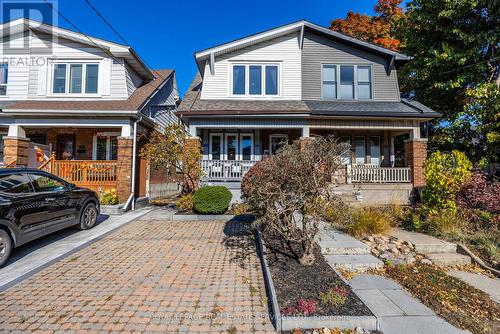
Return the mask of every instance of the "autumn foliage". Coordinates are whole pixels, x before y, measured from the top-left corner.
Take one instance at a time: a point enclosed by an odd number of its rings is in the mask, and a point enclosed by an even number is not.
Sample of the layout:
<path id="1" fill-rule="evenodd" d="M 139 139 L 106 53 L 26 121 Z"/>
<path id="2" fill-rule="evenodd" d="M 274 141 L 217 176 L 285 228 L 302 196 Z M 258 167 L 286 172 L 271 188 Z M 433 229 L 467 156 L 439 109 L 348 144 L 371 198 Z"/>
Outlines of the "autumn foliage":
<path id="1" fill-rule="evenodd" d="M 394 37 L 394 27 L 397 21 L 404 15 L 401 5 L 402 0 L 378 0 L 375 10 L 378 16 L 372 16 L 356 13 L 349 11 L 345 19 L 336 19 L 331 21 L 330 29 L 353 37 L 362 40 L 393 50 L 398 50 L 401 45 L 401 41 Z"/>

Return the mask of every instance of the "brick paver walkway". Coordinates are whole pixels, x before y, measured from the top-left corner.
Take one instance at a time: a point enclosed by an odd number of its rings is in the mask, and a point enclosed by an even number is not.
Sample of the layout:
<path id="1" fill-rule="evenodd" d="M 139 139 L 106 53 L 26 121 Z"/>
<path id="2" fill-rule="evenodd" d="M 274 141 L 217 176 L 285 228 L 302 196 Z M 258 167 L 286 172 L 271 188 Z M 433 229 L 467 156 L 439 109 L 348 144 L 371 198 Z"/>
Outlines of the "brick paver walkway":
<path id="1" fill-rule="evenodd" d="M 206 333 L 210 332 L 231 333 L 274 333 L 273 328 L 267 315 L 268 311 L 260 266 L 254 245 L 248 237 L 234 236 L 243 229 L 240 224 L 219 222 L 173 222 L 153 220 L 155 216 L 150 214 L 139 221 L 128 225 L 103 239 L 59 262 L 0 294 L 0 332 L 20 331 L 25 332 L 43 331 L 50 332 L 121 332 Z"/>

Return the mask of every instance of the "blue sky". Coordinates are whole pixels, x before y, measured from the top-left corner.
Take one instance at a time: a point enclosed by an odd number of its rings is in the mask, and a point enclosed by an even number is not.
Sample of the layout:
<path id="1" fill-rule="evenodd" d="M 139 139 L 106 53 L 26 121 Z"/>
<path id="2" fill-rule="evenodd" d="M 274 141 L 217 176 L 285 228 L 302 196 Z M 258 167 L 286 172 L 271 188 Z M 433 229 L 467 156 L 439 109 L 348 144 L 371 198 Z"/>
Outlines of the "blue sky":
<path id="1" fill-rule="evenodd" d="M 182 96 L 197 70 L 192 55 L 196 51 L 290 22 L 303 19 L 328 27 L 329 20 L 345 16 L 348 10 L 372 15 L 376 0 L 281 0 L 213 1 L 189 0 L 174 1 L 168 0 L 90 0 L 94 5 L 152 68 L 172 68 L 176 70 L 180 93 Z M 83 0 L 59 0 L 58 5 L 59 11 L 66 16 L 81 30 L 89 35 L 119 42 L 118 38 L 90 8 Z M 75 30 L 59 16 L 58 21 L 59 26 Z"/>

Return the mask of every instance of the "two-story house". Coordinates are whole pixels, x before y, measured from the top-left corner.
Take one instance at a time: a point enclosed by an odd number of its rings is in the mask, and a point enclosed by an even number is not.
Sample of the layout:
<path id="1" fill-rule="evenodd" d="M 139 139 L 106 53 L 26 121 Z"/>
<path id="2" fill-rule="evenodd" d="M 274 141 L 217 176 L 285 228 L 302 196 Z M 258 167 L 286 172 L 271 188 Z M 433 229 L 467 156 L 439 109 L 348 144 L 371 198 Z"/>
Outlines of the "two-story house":
<path id="1" fill-rule="evenodd" d="M 351 143 L 352 156 L 345 156 L 345 187 L 338 190 L 353 195 L 353 184 L 366 192 L 365 201 L 369 191 L 372 203 L 381 203 L 395 201 L 407 201 L 411 190 L 424 185 L 423 162 L 426 157 L 426 139 L 422 138 L 422 124 L 440 115 L 419 103 L 401 98 L 397 73 L 399 67 L 409 60 L 407 56 L 324 28 L 306 21 L 299 21 L 200 51 L 194 55 L 199 72 L 196 76 L 178 109 L 178 114 L 189 127 L 190 135 L 201 145 L 202 155 L 203 182 L 219 182 L 236 187 L 246 171 L 264 156 L 274 154 L 284 142 L 311 140 L 315 136 L 332 134 L 341 140 Z"/>
<path id="2" fill-rule="evenodd" d="M 5 165 L 41 167 L 71 182 L 101 191 L 116 188 L 120 202 L 126 202 L 133 191 L 136 197 L 147 195 L 150 181 L 154 182 L 146 161 L 137 157 L 139 149 L 151 129 L 177 120 L 174 114 L 177 102 L 177 90 L 174 70 L 150 70 L 132 48 L 58 27 L 26 19 L 19 19 L 1 25 L 2 40 L 0 44 L 0 133 L 3 137 L 2 158 Z"/>

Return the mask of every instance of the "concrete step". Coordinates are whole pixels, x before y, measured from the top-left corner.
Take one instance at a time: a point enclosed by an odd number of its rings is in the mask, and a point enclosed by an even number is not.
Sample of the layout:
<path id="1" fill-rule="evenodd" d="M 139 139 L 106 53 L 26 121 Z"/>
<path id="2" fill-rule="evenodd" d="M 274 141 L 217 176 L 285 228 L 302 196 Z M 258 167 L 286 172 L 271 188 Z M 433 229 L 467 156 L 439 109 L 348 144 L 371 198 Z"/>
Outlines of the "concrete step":
<path id="1" fill-rule="evenodd" d="M 375 269 L 383 267 L 383 262 L 377 258 L 371 255 L 326 255 L 325 258 L 332 267 L 346 270 L 357 271 L 365 271 L 369 269 Z"/>
<path id="2" fill-rule="evenodd" d="M 434 263 L 438 265 L 444 266 L 461 265 L 470 264 L 472 259 L 468 256 L 456 253 L 429 253 L 425 256 Z"/>
<path id="3" fill-rule="evenodd" d="M 419 253 L 425 254 L 434 253 L 456 253 L 457 249 L 457 245 L 453 243 L 447 242 L 425 234 L 414 232 L 407 231 L 400 229 L 392 229 L 389 234 L 389 235 L 397 238 L 402 241 L 406 241 L 411 242 L 415 246 L 415 250 Z"/>
<path id="4" fill-rule="evenodd" d="M 329 241 L 331 240 L 326 241 L 322 240 L 319 244 L 323 255 L 361 255 L 370 254 L 370 248 L 363 243 L 356 240 L 352 241 Z"/>

